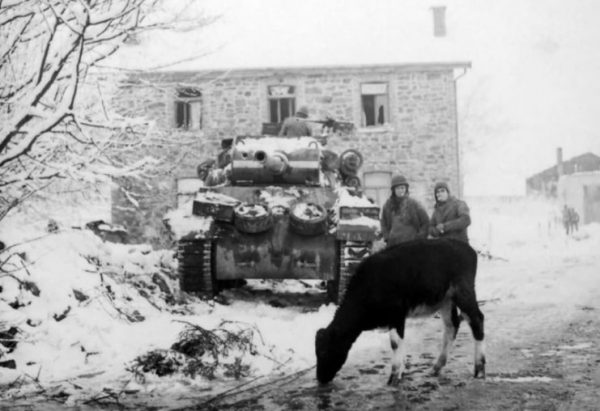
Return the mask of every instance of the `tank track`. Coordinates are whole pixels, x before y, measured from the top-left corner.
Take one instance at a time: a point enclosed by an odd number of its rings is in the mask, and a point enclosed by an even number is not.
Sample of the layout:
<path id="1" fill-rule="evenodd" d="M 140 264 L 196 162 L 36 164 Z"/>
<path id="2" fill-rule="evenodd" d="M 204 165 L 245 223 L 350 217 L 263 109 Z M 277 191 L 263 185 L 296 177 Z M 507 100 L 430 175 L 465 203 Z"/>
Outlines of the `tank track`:
<path id="1" fill-rule="evenodd" d="M 214 294 L 216 285 L 212 273 L 212 242 L 209 240 L 195 240 L 180 240 L 178 244 L 178 249 L 177 256 L 179 265 L 178 269 L 180 285 L 182 291 L 200 293 L 212 297 Z"/>
<path id="2" fill-rule="evenodd" d="M 364 241 L 339 241 L 339 278 L 337 286 L 337 295 L 332 299 L 339 305 L 342 301 L 351 278 L 360 262 L 372 253 L 372 243 Z"/>

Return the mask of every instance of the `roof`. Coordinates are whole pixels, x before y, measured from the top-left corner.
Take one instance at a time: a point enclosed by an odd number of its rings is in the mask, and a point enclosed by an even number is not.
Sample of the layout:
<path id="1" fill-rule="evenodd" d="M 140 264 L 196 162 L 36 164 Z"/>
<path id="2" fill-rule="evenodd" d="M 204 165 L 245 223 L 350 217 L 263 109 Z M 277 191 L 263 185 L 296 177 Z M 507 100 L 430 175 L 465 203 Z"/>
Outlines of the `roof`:
<path id="1" fill-rule="evenodd" d="M 570 173 L 574 172 L 575 168 L 575 165 L 578 165 L 584 162 L 596 162 L 599 170 L 600 168 L 600 157 L 590 152 L 586 152 L 586 153 L 573 157 L 569 160 L 563 161 L 563 167 L 565 172 Z M 542 171 L 527 178 L 527 182 L 528 181 L 540 178 L 545 178 L 558 177 L 558 165 L 555 165 Z M 593 171 L 591 170 L 584 170 L 587 171 Z"/>
<path id="2" fill-rule="evenodd" d="M 314 75 L 326 72 L 347 73 L 363 72 L 376 73 L 399 72 L 432 72 L 459 69 L 465 70 L 471 68 L 471 63 L 466 61 L 457 61 L 455 62 L 439 62 L 372 64 L 334 65 L 293 67 L 235 68 L 227 69 L 172 71 L 154 71 L 150 72 L 142 71 L 136 74 L 141 77 L 160 81 L 163 78 L 168 77 L 169 82 L 190 82 L 198 79 L 207 80 L 222 78 L 239 78 L 250 77 L 255 78 L 279 76 Z"/>

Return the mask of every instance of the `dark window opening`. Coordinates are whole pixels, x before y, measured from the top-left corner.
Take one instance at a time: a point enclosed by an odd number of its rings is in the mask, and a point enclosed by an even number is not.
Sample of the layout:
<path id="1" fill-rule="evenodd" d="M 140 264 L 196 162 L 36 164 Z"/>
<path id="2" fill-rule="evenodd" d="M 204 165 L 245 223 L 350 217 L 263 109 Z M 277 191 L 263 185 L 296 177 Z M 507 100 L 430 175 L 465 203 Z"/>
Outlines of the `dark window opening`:
<path id="1" fill-rule="evenodd" d="M 284 98 L 280 99 L 270 99 L 270 123 L 280 123 L 287 118 L 291 116 L 295 113 L 295 99 L 291 98 Z"/>
<path id="2" fill-rule="evenodd" d="M 361 85 L 362 126 L 375 126 L 382 125 L 389 121 L 388 117 L 389 115 L 388 103 L 387 84 L 381 83 L 370 83 Z"/>
<path id="3" fill-rule="evenodd" d="M 188 129 L 202 129 L 202 103 L 200 90 L 192 88 L 181 88 L 177 90 L 177 99 L 175 103 L 175 125 L 177 128 Z"/>
<path id="4" fill-rule="evenodd" d="M 282 123 L 287 118 L 291 116 L 295 113 L 295 89 L 293 86 L 285 85 L 279 85 L 277 86 L 269 86 L 268 90 L 269 104 L 269 121 L 272 123 Z"/>

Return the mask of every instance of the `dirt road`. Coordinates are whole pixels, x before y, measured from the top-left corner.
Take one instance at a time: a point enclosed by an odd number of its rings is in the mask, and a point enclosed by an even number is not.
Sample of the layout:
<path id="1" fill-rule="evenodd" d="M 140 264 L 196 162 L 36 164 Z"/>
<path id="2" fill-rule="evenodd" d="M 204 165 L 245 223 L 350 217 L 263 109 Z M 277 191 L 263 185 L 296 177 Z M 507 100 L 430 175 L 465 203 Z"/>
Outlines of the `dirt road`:
<path id="1" fill-rule="evenodd" d="M 385 386 L 389 370 L 389 351 L 352 353 L 349 360 L 332 384 L 320 388 L 316 383 L 313 370 L 292 381 L 288 379 L 274 380 L 272 384 L 213 401 L 202 401 L 199 405 L 184 409 L 253 410 L 400 410 L 407 409 L 460 410 L 600 410 L 600 314 L 598 306 L 582 305 L 576 317 L 563 320 L 559 326 L 545 327 L 539 323 L 515 345 L 508 344 L 501 338 L 488 345 L 488 372 L 485 380 L 471 378 L 472 356 L 472 339 L 464 326 L 459 334 L 451 361 L 441 377 L 432 377 L 430 370 L 440 340 L 434 330 L 435 338 L 427 338 L 420 347 L 417 341 L 409 347 L 408 369 L 401 387 L 394 388 Z M 439 328 L 438 322 L 429 320 L 415 325 Z"/>
<path id="2" fill-rule="evenodd" d="M 401 410 L 405 409 L 452 410 L 600 410 L 600 279 L 596 280 L 598 264 L 596 256 L 561 259 L 552 268 L 528 274 L 528 265 L 483 263 L 483 276 L 513 276 L 497 282 L 504 291 L 497 291 L 493 283 L 490 288 L 500 297 L 481 301 L 486 318 L 487 379 L 472 379 L 473 343 L 469 327 L 463 323 L 447 366 L 439 377 L 431 376 L 431 368 L 439 349 L 441 338 L 440 320 L 430 319 L 409 320 L 406 333 L 408 370 L 400 387 L 388 387 L 386 383 L 390 367 L 390 351 L 386 330 L 378 330 L 382 343 L 380 347 L 353 347 L 347 362 L 331 385 L 320 387 L 316 382 L 313 369 L 293 377 L 275 378 L 268 384 L 236 394 L 200 401 L 193 407 L 185 409 L 244 410 Z"/>

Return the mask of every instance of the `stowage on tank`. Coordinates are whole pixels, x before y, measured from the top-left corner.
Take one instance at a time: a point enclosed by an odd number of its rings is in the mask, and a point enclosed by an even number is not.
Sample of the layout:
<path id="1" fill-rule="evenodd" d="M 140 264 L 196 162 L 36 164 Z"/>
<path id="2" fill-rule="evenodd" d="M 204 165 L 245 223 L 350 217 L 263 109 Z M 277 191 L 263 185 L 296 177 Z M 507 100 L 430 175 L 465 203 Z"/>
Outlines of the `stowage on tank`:
<path id="1" fill-rule="evenodd" d="M 240 279 L 320 279 L 326 281 L 328 298 L 338 304 L 343 297 L 347 283 L 357 263 L 370 253 L 379 227 L 379 209 L 361 192 L 358 172 L 364 160 L 357 150 L 347 150 L 339 154 L 324 148 L 323 138 L 256 136 L 245 135 L 222 141 L 222 150 L 215 160 L 206 161 L 198 166 L 197 173 L 201 183 L 191 202 L 185 205 L 177 236 L 180 283 L 182 290 L 212 296 L 216 295 L 224 285 Z"/>

